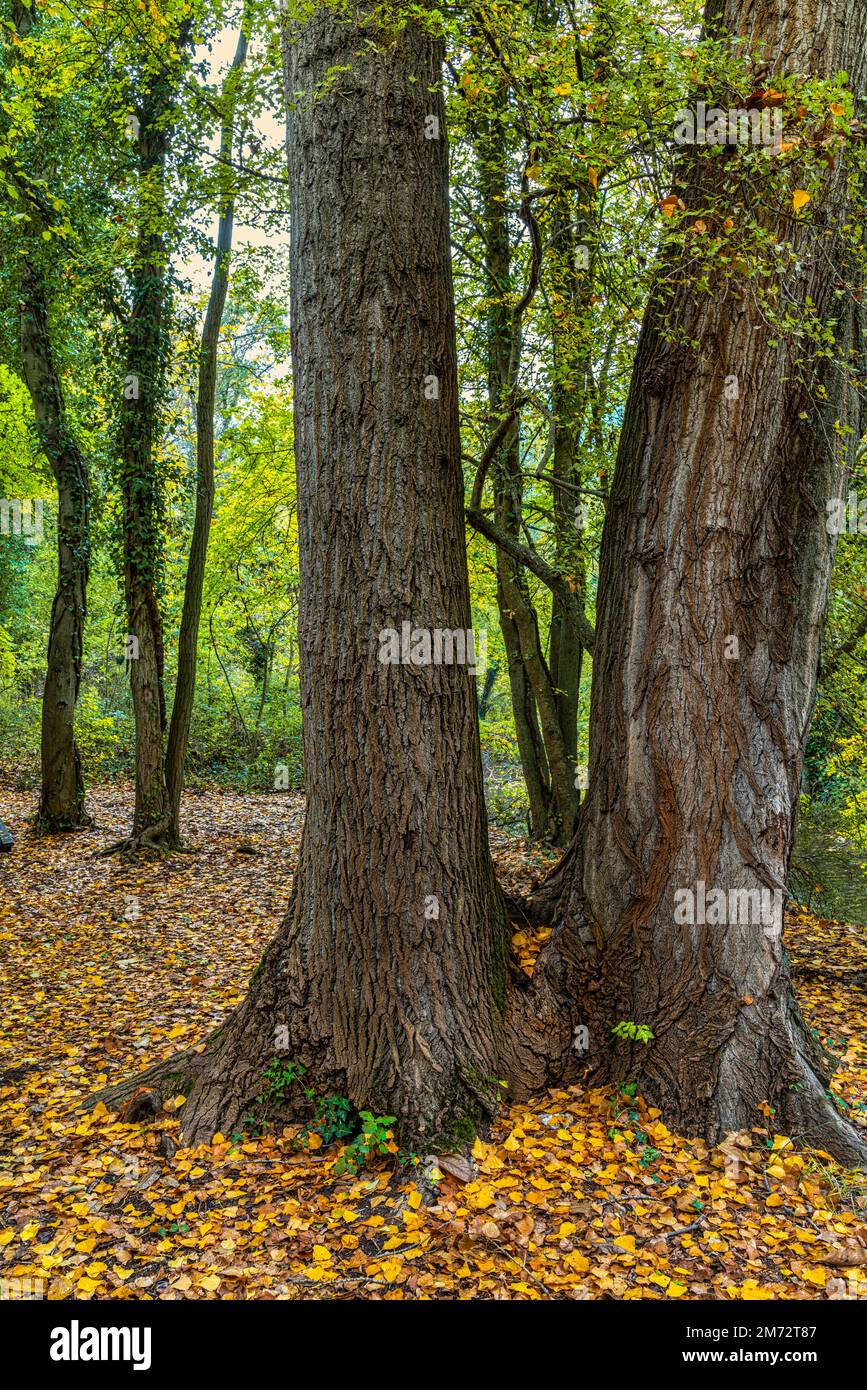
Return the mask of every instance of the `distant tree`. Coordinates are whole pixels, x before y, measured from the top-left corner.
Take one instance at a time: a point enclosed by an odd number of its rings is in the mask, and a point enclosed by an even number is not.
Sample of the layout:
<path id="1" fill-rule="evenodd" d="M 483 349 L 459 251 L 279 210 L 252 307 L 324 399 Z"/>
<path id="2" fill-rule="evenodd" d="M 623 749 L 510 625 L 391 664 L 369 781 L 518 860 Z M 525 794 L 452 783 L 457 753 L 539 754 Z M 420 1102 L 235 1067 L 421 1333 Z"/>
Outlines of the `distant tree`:
<path id="1" fill-rule="evenodd" d="M 14 0 L 12 10 L 19 72 L 28 72 L 31 83 L 25 98 L 33 114 L 23 117 L 16 142 L 17 160 L 11 164 L 11 188 L 22 211 L 17 234 L 27 242 L 27 255 L 19 258 L 19 346 L 24 378 L 31 397 L 39 441 L 57 485 L 57 583 L 51 615 L 41 721 L 41 785 L 37 824 L 43 832 L 70 830 L 89 824 L 81 759 L 75 738 L 74 721 L 80 686 L 90 558 L 90 497 L 87 465 L 66 405 L 50 326 L 49 251 L 45 243 L 62 244 L 56 234 L 62 206 L 50 179 L 71 118 L 44 79 L 52 72 L 50 60 L 36 48 L 36 8 Z M 53 36 L 49 52 L 57 54 L 57 38 Z M 14 92 L 7 110 L 16 113 Z"/>
<path id="2" fill-rule="evenodd" d="M 168 160 L 176 104 L 194 20 L 184 7 L 163 27 L 154 44 L 143 50 L 133 76 L 134 95 L 129 116 L 137 170 L 136 240 L 128 270 L 129 307 L 123 322 L 123 377 L 119 413 L 118 440 L 123 537 L 123 567 L 130 680 L 135 720 L 135 804 L 132 835 L 123 847 L 132 850 L 159 845 L 172 821 L 165 769 L 163 739 L 167 723 L 164 677 L 165 649 L 159 589 L 163 495 L 157 452 L 166 378 L 170 303 L 169 250 L 166 237 Z"/>
<path id="3" fill-rule="evenodd" d="M 198 642 L 207 555 L 214 501 L 215 412 L 218 344 L 229 285 L 235 203 L 235 181 L 232 168 L 238 88 L 246 59 L 252 19 L 249 0 L 243 11 L 235 53 L 223 86 L 219 157 L 220 187 L 217 239 L 210 293 L 200 340 L 196 419 L 196 504 L 187 570 L 178 645 L 177 676 L 165 757 L 167 816 L 161 834 L 162 842 L 173 847 L 181 841 L 180 810 L 185 763 L 193 710 L 198 659 Z"/>

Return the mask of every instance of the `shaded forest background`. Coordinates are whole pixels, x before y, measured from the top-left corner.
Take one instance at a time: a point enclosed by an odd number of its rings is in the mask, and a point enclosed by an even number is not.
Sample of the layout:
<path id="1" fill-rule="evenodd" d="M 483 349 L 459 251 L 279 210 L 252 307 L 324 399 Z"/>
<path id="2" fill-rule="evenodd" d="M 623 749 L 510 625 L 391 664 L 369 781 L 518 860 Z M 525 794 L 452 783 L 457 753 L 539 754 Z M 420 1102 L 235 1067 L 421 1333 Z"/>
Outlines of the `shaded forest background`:
<path id="1" fill-rule="evenodd" d="M 158 217 L 145 196 L 130 119 L 127 64 L 138 43 L 158 54 L 175 12 L 117 2 L 107 6 L 46 6 L 38 41 L 23 49 L 5 21 L 2 134 L 8 196 L 0 208 L 0 496 L 41 507 L 39 541 L 5 524 L 0 551 L 0 763 L 11 787 L 37 787 L 46 644 L 56 580 L 57 492 L 24 380 L 20 332 L 22 261 L 39 264 L 68 425 L 89 465 L 91 501 L 90 576 L 76 731 L 87 783 L 133 777 L 135 741 L 122 581 L 123 520 L 117 449 L 127 377 L 124 344 L 134 303 L 136 238 L 150 219 L 164 246 L 166 276 L 155 421 L 150 564 L 165 631 L 165 689 L 174 689 L 180 621 L 196 497 L 197 385 L 217 216 L 231 198 L 237 227 L 216 351 L 214 508 L 207 549 L 187 783 L 284 792 L 304 787 L 295 626 L 298 583 L 288 312 L 288 240 L 277 22 L 265 6 L 246 6 L 249 52 L 237 87 L 226 88 L 241 12 L 217 3 L 196 9 L 196 38 L 177 60 Z M 479 705 L 489 815 L 495 825 L 563 846 L 586 779 L 591 659 L 568 612 L 569 597 L 592 626 L 601 530 L 635 348 L 655 256 L 678 220 L 667 197 L 677 152 L 670 131 L 685 90 L 721 63 L 712 46 L 698 54 L 696 3 L 610 4 L 475 6 L 468 27 L 452 14 L 446 70 L 454 260 L 473 625 L 487 649 Z M 840 535 L 823 664 L 805 764 L 800 838 L 792 879 L 801 899 L 852 917 L 865 911 L 857 873 L 867 853 L 863 829 L 867 543 L 857 528 Z M 479 459 L 496 430 L 503 448 L 479 488 Z M 34 219 L 15 162 L 47 200 Z M 758 279 L 762 259 L 746 228 L 741 253 Z M 861 454 L 848 483 L 858 493 L 867 463 Z"/>

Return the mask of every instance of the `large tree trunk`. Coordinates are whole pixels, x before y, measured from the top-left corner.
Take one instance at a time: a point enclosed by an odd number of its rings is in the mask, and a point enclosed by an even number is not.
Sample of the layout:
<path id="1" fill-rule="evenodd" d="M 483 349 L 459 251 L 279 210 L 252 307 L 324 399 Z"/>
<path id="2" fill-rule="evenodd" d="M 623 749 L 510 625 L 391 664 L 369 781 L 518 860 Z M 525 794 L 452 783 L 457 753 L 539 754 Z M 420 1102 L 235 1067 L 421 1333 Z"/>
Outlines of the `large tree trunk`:
<path id="1" fill-rule="evenodd" d="M 235 115 L 240 79 L 246 59 L 250 25 L 249 6 L 245 4 L 235 53 L 224 84 L 220 150 L 222 181 L 216 251 L 210 293 L 201 337 L 196 412 L 196 500 L 179 635 L 176 683 L 166 748 L 165 774 L 168 803 L 168 822 L 163 839 L 168 846 L 180 844 L 180 807 L 195 692 L 198 656 L 198 642 L 207 554 L 214 499 L 214 420 L 219 336 L 228 291 L 234 220 L 234 195 L 232 165 Z"/>
<path id="2" fill-rule="evenodd" d="M 154 1081 L 185 1086 L 182 1133 L 192 1141 L 236 1125 L 254 1104 L 279 1039 L 317 1093 L 341 1093 L 368 1109 L 398 1117 L 399 1134 L 431 1151 L 460 1145 L 497 1103 L 499 1042 L 507 981 L 508 933 L 487 845 L 474 676 L 461 664 L 385 665 L 380 634 L 407 621 L 419 629 L 468 630 L 471 622 L 464 536 L 447 190 L 448 163 L 440 83 L 441 45 L 414 22 L 378 52 L 369 45 L 377 31 L 323 6 L 288 40 L 292 330 L 301 581 L 300 624 L 307 818 L 290 911 L 253 979 L 245 1002 L 200 1055 L 164 1066 Z M 438 398 L 425 395 L 432 376 L 438 378 Z"/>
<path id="3" fill-rule="evenodd" d="M 33 404 L 40 442 L 54 474 L 58 491 L 58 563 L 57 584 L 51 615 L 41 729 L 41 791 L 36 825 L 44 832 L 71 830 L 92 823 L 86 809 L 81 759 L 74 735 L 75 710 L 80 686 L 89 561 L 89 493 L 86 466 L 69 423 L 50 340 L 44 279 L 37 265 L 31 260 L 24 271 L 21 310 L 21 345 L 25 379 Z"/>
<path id="4" fill-rule="evenodd" d="M 727 1131 L 762 1123 L 762 1101 L 776 1111 L 770 1123 L 847 1158 L 863 1159 L 866 1149 L 827 1098 L 826 1062 L 794 1004 L 780 931 L 769 923 L 736 921 L 728 899 L 728 925 L 679 924 L 678 892 L 784 890 L 791 852 L 803 754 L 814 695 L 833 549 L 826 525 L 826 499 L 840 495 L 845 448 L 837 429 L 858 426 L 858 401 L 842 363 L 856 342 L 857 296 L 834 297 L 856 272 L 841 231 L 850 213 L 844 157 L 800 225 L 784 210 L 776 232 L 794 238 L 798 264 L 787 278 L 785 302 L 803 306 L 811 298 L 836 339 L 834 359 L 796 360 L 806 350 L 769 326 L 744 280 L 693 291 L 687 275 L 669 274 L 667 292 L 651 307 L 642 333 L 603 538 L 591 724 L 590 785 L 573 848 L 547 889 L 559 891 L 559 922 L 536 983 L 573 996 L 573 1022 L 590 1026 L 591 1057 L 600 1072 L 638 1079 L 643 1094 L 663 1105 L 667 1123 L 715 1142 Z M 830 76 L 843 69 L 862 98 L 867 76 L 867 7 L 829 0 L 818 19 L 815 0 L 728 0 L 710 8 L 766 53 L 774 71 Z M 698 157 L 681 193 L 688 207 L 714 208 L 714 217 L 735 216 L 741 183 L 727 161 Z M 651 1045 L 610 1044 L 609 1029 L 619 1020 L 650 1026 L 656 1039 Z M 733 374 L 739 380 L 736 400 L 725 387 Z"/>

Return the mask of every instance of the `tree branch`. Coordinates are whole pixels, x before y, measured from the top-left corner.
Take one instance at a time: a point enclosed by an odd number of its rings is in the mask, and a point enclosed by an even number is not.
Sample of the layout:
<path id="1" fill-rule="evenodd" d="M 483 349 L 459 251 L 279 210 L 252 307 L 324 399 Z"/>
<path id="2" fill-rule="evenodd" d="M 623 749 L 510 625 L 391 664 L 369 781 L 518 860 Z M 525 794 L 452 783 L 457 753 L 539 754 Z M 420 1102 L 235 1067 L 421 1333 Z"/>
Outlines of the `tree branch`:
<path id="1" fill-rule="evenodd" d="M 592 654 L 595 646 L 595 630 L 587 618 L 567 581 L 535 551 L 524 545 L 498 526 L 477 507 L 472 504 L 466 508 L 466 518 L 470 525 L 513 559 L 527 568 L 560 598 L 566 617 L 571 623 L 584 648 Z"/>

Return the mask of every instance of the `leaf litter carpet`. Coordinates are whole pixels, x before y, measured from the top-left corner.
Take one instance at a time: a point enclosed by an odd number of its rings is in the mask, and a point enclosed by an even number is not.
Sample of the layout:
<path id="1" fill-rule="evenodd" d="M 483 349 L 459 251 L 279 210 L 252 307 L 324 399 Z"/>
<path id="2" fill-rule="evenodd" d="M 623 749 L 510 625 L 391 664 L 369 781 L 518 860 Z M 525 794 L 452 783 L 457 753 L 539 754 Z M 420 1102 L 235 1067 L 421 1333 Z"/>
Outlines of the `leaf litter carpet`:
<path id="1" fill-rule="evenodd" d="M 79 1105 L 93 1091 L 202 1040 L 238 1001 L 286 905 L 303 822 L 303 799 L 294 795 L 190 794 L 185 805 L 186 834 L 195 853 L 132 865 L 94 854 L 123 835 L 132 818 L 130 789 L 111 787 L 90 793 L 97 828 L 75 835 L 37 840 L 28 828 L 32 795 L 5 791 L 2 812 L 17 838 L 14 852 L 0 858 L 0 1279 L 11 1297 L 32 1292 L 55 1299 L 433 1299 L 793 1299 L 867 1296 L 867 1180 L 839 1169 L 825 1155 L 800 1152 L 774 1130 L 772 1112 L 757 1113 L 754 1127 L 714 1148 L 669 1132 L 660 1113 L 629 1094 L 574 1086 L 525 1105 L 504 1105 L 488 1136 L 475 1142 L 471 1182 L 443 1172 L 433 1205 L 422 1203 L 412 1163 L 384 1159 L 355 1173 L 335 1173 L 342 1150 L 291 1127 L 256 1138 L 223 1136 L 195 1149 L 176 1148 L 181 1098 L 152 1124 L 124 1125 L 103 1108 L 83 1113 Z M 786 920 L 799 997 L 808 1020 L 839 1060 L 832 1093 L 857 1122 L 867 1115 L 867 927 L 824 921 L 799 910 Z M 492 831 L 492 846 L 503 883 L 524 892 L 546 861 L 520 841 Z M 545 933 L 518 932 L 513 944 L 529 969 Z"/>

